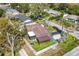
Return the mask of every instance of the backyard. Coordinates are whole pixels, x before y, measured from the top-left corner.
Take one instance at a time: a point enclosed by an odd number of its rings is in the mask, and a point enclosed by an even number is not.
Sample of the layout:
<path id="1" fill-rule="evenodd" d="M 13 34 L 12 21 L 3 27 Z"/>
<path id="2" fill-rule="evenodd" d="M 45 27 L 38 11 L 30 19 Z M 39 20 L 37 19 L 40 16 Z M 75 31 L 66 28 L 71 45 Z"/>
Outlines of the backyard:
<path id="1" fill-rule="evenodd" d="M 43 24 L 45 27 L 45 29 L 46 27 L 49 32 L 58 31 L 53 27 L 51 26 L 46 24 L 43 20 L 37 20 L 36 22 L 40 24 Z"/>

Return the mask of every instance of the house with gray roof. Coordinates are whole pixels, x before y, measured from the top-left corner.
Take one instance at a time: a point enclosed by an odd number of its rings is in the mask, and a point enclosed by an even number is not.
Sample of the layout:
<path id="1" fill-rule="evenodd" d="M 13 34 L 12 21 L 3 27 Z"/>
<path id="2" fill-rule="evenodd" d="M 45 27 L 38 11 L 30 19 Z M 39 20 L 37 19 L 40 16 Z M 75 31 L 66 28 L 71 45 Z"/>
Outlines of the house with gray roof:
<path id="1" fill-rule="evenodd" d="M 79 32 L 79 16 L 75 15 L 68 15 L 63 18 L 66 19 L 71 20 L 75 22 L 75 26 L 76 30 L 78 30 Z"/>
<path id="2" fill-rule="evenodd" d="M 12 19 L 15 15 L 19 15 L 20 14 L 17 10 L 13 9 L 8 9 L 7 8 L 6 13 L 7 18 Z"/>
<path id="3" fill-rule="evenodd" d="M 23 22 L 24 24 L 32 22 L 32 20 L 28 17 L 24 15 L 23 15 L 15 9 L 8 9 L 7 8 L 6 13 L 7 18 L 12 19 L 17 19 Z"/>

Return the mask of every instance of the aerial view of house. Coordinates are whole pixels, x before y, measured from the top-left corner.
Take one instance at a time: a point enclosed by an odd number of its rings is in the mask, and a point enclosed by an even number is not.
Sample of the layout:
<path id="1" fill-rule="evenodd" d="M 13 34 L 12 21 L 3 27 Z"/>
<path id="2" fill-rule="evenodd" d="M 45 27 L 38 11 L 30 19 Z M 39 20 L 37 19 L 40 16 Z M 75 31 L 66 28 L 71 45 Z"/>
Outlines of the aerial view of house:
<path id="1" fill-rule="evenodd" d="M 27 31 L 29 35 L 31 37 L 32 34 L 33 37 L 32 33 L 31 35 L 29 33 L 32 32 L 36 35 L 33 35 L 36 36 L 38 42 L 41 42 L 46 41 L 51 39 L 51 37 L 48 32 L 46 28 L 43 27 L 39 24 L 35 23 L 29 23 L 31 24 L 26 24 Z"/>

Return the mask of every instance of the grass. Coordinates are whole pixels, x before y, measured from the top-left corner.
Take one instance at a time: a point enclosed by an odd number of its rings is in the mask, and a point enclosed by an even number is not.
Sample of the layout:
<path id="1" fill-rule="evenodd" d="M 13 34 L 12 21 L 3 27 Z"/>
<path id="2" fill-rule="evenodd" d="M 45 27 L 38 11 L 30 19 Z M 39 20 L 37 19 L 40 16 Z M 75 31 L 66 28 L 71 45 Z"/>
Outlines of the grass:
<path id="1" fill-rule="evenodd" d="M 47 28 L 49 32 L 54 31 L 55 31 L 57 30 L 52 27 L 53 26 L 48 25 L 41 20 L 37 20 L 36 22 L 40 24 L 42 24 Z"/>
<path id="2" fill-rule="evenodd" d="M 16 56 L 19 56 L 19 50 L 16 51 Z"/>
<path id="3" fill-rule="evenodd" d="M 42 20 L 41 20 L 37 20 L 36 22 L 40 24 L 46 25 L 45 24 Z"/>
<path id="4" fill-rule="evenodd" d="M 48 30 L 52 32 L 52 31 L 56 31 L 56 29 L 55 29 L 51 26 L 47 26 Z"/>
<path id="5" fill-rule="evenodd" d="M 79 45 L 79 40 L 78 40 L 74 37 L 71 35 L 67 34 L 68 37 L 66 41 L 64 42 L 62 42 L 58 45 L 61 46 L 64 50 L 64 52 L 67 52 L 71 50 L 77 46 Z"/>
<path id="6" fill-rule="evenodd" d="M 37 51 L 41 50 L 49 46 L 54 44 L 55 43 L 51 40 L 49 41 L 38 44 L 36 41 L 32 47 Z"/>
<path id="7" fill-rule="evenodd" d="M 49 14 L 43 18 L 48 19 L 54 16 L 53 15 L 53 14 Z"/>
<path id="8" fill-rule="evenodd" d="M 66 28 L 71 28 L 69 27 L 74 28 L 74 23 L 69 21 L 67 21 L 57 20 L 53 19 L 55 20 L 51 20 L 51 21 L 60 25 L 62 25 Z"/>

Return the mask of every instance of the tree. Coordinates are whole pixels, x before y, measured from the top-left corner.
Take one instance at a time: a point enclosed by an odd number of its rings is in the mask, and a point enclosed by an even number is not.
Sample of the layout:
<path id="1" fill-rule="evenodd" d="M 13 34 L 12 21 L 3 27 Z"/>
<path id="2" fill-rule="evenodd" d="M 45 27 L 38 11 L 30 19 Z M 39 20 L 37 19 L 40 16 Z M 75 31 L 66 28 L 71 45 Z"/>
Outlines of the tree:
<path id="1" fill-rule="evenodd" d="M 29 10 L 29 4 L 23 3 L 13 3 L 12 2 L 11 7 L 17 10 L 22 13 L 27 13 Z"/>
<path id="2" fill-rule="evenodd" d="M 11 47 L 8 41 L 8 36 L 11 41 L 11 37 L 14 37 L 15 41 L 15 46 L 14 47 L 18 49 L 19 49 L 18 46 L 20 46 L 20 42 L 19 44 L 21 38 L 22 39 L 23 38 L 25 34 L 23 33 L 26 33 L 22 30 L 23 31 L 19 31 L 19 24 L 21 24 L 17 22 L 19 21 L 15 22 L 17 21 L 13 21 L 11 22 L 15 25 L 14 26 L 10 24 L 9 20 L 5 19 L 2 19 L 1 17 L 0 22 L 0 29 L 1 27 L 0 32 L 1 32 L 0 35 L 0 49 L 3 49 L 0 51 L 4 51 L 4 53 L 5 53 L 9 51 L 11 52 L 11 48 L 10 50 Z M 7 36 L 7 34 L 8 33 L 11 35 Z"/>
<path id="3" fill-rule="evenodd" d="M 0 9 L 0 17 L 4 14 L 4 10 Z"/>
<path id="4" fill-rule="evenodd" d="M 33 4 L 30 4 L 30 10 L 31 14 L 36 15 L 38 16 L 43 14 L 45 10 L 49 8 L 49 4 L 40 4 L 42 3 L 36 4 L 37 3 Z"/>

